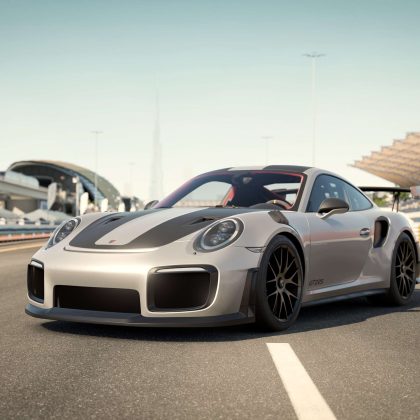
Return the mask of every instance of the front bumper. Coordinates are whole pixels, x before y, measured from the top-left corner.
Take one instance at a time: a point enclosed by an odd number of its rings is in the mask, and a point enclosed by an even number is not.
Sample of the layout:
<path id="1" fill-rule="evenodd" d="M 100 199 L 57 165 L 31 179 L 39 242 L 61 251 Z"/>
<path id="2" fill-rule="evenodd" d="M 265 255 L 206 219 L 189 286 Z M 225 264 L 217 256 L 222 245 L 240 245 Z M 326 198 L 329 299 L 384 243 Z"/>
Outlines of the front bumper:
<path id="1" fill-rule="evenodd" d="M 37 318 L 85 323 L 112 325 L 148 327 L 209 327 L 226 326 L 250 323 L 254 321 L 255 319 L 252 311 L 246 313 L 240 312 L 232 314 L 218 316 L 200 317 L 184 317 L 180 318 L 168 317 L 145 317 L 137 314 L 94 311 L 86 310 L 79 310 L 60 308 L 43 309 L 28 303 L 25 309 L 26 314 Z"/>
<path id="2" fill-rule="evenodd" d="M 28 289 L 29 304 L 26 308 L 26 313 L 34 317 L 57 320 L 117 325 L 178 327 L 183 326 L 211 326 L 240 324 L 254 321 L 253 285 L 260 255 L 253 253 L 242 247 L 233 247 L 229 252 L 225 252 L 197 255 L 180 244 L 171 248 L 155 252 L 133 253 L 95 253 L 73 252 L 51 248 L 47 251 L 40 251 L 33 256 L 32 262 L 43 269 L 42 289 L 39 296 Z M 199 307 L 185 309 L 181 307 L 170 310 L 155 308 L 157 303 L 150 294 L 150 279 L 157 267 L 161 271 L 178 270 L 180 260 L 184 269 L 211 266 L 216 269 L 216 286 L 209 295 L 209 300 Z M 139 310 L 125 310 L 124 305 L 112 311 L 106 307 L 92 307 L 84 305 L 73 305 L 57 299 L 56 287 L 71 286 L 76 290 L 82 288 L 94 288 L 137 291 L 139 298 Z M 171 295 L 177 291 L 171 290 Z"/>

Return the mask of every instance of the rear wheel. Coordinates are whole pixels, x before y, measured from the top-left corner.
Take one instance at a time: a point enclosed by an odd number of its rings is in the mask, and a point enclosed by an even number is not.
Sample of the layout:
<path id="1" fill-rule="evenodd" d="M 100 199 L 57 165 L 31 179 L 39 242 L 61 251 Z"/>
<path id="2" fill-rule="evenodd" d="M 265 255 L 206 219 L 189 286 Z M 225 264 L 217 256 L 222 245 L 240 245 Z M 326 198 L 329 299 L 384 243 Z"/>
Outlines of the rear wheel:
<path id="1" fill-rule="evenodd" d="M 256 291 L 256 321 L 259 326 L 266 330 L 275 331 L 280 331 L 288 328 L 296 319 L 300 310 L 302 297 L 303 275 L 302 263 L 298 251 L 292 242 L 287 238 L 283 236 L 278 236 L 273 239 L 267 247 L 261 261 Z"/>
<path id="2" fill-rule="evenodd" d="M 416 283 L 416 270 L 417 260 L 414 245 L 411 239 L 406 233 L 402 233 L 395 244 L 392 260 L 390 286 L 386 294 L 382 296 L 372 296 L 370 300 L 376 303 L 395 305 L 403 305 L 408 303 L 414 291 Z"/>
<path id="3" fill-rule="evenodd" d="M 403 233 L 399 238 L 396 244 L 393 257 L 393 263 L 390 288 L 388 294 L 388 298 L 391 304 L 404 305 L 409 301 L 414 291 L 416 283 L 416 254 L 414 246 L 410 238 L 407 234 Z"/>

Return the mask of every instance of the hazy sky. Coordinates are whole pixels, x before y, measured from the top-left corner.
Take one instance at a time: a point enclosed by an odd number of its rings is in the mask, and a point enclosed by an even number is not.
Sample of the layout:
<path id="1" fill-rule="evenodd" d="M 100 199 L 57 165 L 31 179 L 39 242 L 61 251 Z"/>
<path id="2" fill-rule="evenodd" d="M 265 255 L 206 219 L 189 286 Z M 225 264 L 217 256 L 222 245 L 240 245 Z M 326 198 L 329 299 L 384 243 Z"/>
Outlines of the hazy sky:
<path id="1" fill-rule="evenodd" d="M 315 50 L 325 53 L 318 66 L 318 126 L 317 165 L 340 173 L 357 183 L 380 184 L 380 180 L 348 166 L 351 162 L 410 131 L 420 131 L 420 4 L 419 0 L 307 1 L 151 0 L 123 1 L 0 0 L 0 171 L 14 161 L 26 159 L 52 159 L 69 161 L 92 168 L 94 164 L 92 130 L 103 130 L 100 140 L 99 171 L 126 194 L 129 187 L 129 163 L 133 161 L 134 193 L 148 199 L 156 84 L 160 91 L 164 181 L 166 194 L 187 178 L 203 171 L 229 166 L 265 164 L 264 135 L 271 135 L 269 164 L 311 164 L 310 61 L 301 54 Z"/>

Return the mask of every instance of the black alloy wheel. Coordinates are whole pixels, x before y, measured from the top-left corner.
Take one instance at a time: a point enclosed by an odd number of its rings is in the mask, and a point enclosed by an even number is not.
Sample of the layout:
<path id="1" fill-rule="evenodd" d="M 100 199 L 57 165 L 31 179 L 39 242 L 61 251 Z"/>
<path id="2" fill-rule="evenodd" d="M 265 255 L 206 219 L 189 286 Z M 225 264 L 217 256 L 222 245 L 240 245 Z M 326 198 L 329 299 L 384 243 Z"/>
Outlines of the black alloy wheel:
<path id="1" fill-rule="evenodd" d="M 409 237 L 405 233 L 403 237 L 396 248 L 393 274 L 395 279 L 395 284 L 401 299 L 406 300 L 410 298 L 414 290 L 416 283 L 416 255 L 414 247 Z"/>
<path id="2" fill-rule="evenodd" d="M 266 281 L 266 290 L 268 303 L 273 314 L 281 321 L 287 321 L 293 315 L 295 307 L 298 301 L 299 291 L 301 285 L 299 259 L 293 254 L 288 246 L 282 245 L 273 251 L 269 260 Z"/>
<path id="3" fill-rule="evenodd" d="M 407 234 L 403 232 L 396 241 L 392 258 L 390 280 L 390 287 L 382 294 L 371 296 L 367 299 L 373 304 L 388 305 L 396 305 L 400 306 L 408 303 L 415 289 L 416 279 L 417 257 L 414 244 L 412 240 Z"/>
<path id="4" fill-rule="evenodd" d="M 289 327 L 296 319 L 300 309 L 302 297 L 303 277 L 303 271 L 301 259 L 295 245 L 287 238 L 283 236 L 278 236 L 271 241 L 263 255 L 260 267 L 259 278 L 257 286 L 256 305 L 256 322 L 265 329 L 277 331 L 283 330 Z"/>

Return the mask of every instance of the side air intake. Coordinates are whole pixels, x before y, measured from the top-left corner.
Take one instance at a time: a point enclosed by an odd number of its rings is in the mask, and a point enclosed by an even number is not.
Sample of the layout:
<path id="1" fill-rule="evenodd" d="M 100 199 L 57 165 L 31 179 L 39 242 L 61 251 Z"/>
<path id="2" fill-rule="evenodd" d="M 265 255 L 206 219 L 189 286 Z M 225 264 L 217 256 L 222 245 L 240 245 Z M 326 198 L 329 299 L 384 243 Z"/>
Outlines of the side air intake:
<path id="1" fill-rule="evenodd" d="M 383 218 L 380 218 L 375 221 L 374 242 L 373 246 L 376 248 L 382 247 L 386 240 L 389 230 L 389 223 L 387 219 Z"/>

